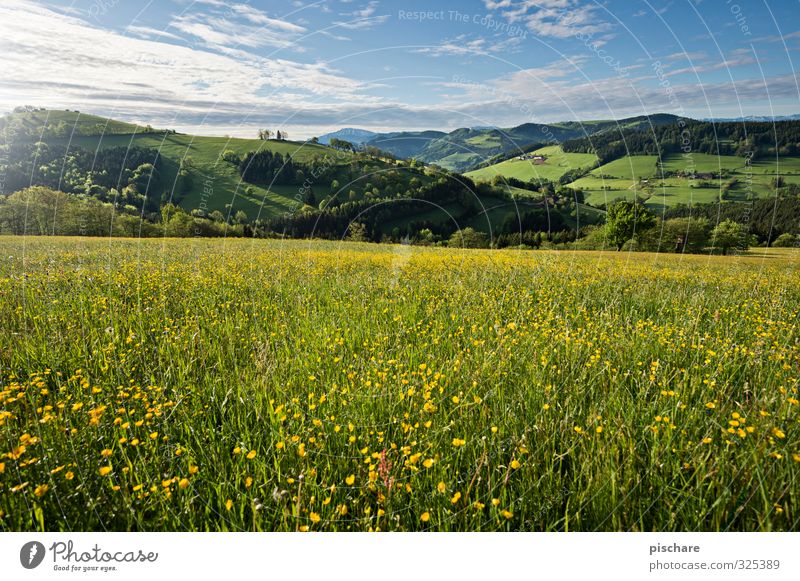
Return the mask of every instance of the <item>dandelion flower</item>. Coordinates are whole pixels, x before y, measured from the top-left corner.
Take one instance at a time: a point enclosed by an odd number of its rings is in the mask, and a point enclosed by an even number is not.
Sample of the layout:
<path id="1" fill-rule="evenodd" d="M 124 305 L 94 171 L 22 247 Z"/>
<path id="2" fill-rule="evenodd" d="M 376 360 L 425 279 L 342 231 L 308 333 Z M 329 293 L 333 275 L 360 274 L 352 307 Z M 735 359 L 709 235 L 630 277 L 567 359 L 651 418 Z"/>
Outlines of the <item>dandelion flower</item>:
<path id="1" fill-rule="evenodd" d="M 517 460 L 515 459 L 511 461 L 510 466 L 513 470 L 516 470 L 520 468 L 521 466 L 520 462 Z"/>
<path id="2" fill-rule="evenodd" d="M 45 484 L 40 484 L 42 485 L 37 486 L 34 491 L 35 496 L 40 497 L 42 497 L 49 489 L 49 485 Z"/>
<path id="3" fill-rule="evenodd" d="M 112 466 L 109 465 L 102 467 L 99 469 L 99 473 L 101 476 L 105 476 L 109 474 L 112 470 Z"/>
<path id="4" fill-rule="evenodd" d="M 444 493 L 446 490 L 446 486 L 444 482 L 442 481 L 440 481 L 437 486 L 437 490 L 441 493 Z"/>
<path id="5" fill-rule="evenodd" d="M 255 450 L 252 450 L 245 456 L 248 457 L 246 458 L 251 460 L 255 458 L 257 453 L 256 452 Z"/>
<path id="6" fill-rule="evenodd" d="M 354 484 L 355 480 L 355 476 L 353 473 L 345 478 L 345 481 L 346 485 L 351 486 Z"/>
<path id="7" fill-rule="evenodd" d="M 180 480 L 178 484 L 179 488 L 184 489 L 188 488 L 189 484 L 189 480 L 185 477 Z"/>
<path id="8" fill-rule="evenodd" d="M 420 520 L 425 523 L 429 522 L 430 518 L 430 516 L 429 512 L 425 512 L 420 516 Z"/>

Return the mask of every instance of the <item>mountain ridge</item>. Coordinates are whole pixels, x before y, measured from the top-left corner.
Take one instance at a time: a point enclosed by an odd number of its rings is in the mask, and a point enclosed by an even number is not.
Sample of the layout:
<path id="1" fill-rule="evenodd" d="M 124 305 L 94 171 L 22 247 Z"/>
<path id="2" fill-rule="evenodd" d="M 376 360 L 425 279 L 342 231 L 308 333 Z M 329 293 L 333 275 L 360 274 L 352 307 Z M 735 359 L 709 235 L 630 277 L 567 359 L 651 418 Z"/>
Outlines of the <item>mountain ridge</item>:
<path id="1" fill-rule="evenodd" d="M 425 163 L 437 165 L 449 170 L 462 172 L 473 168 L 489 159 L 514 152 L 524 153 L 533 144 L 557 144 L 567 140 L 589 136 L 613 129 L 638 129 L 677 122 L 679 116 L 663 113 L 612 120 L 570 121 L 551 123 L 524 123 L 510 128 L 486 127 L 461 127 L 448 132 L 432 130 L 373 133 L 367 130 L 352 128 L 345 128 L 318 138 L 321 143 L 328 143 L 331 137 L 344 139 L 358 146 L 372 146 L 403 159 L 417 159 Z M 348 134 L 355 135 L 358 139 L 346 139 Z M 371 137 L 364 139 L 365 135 L 370 133 Z"/>

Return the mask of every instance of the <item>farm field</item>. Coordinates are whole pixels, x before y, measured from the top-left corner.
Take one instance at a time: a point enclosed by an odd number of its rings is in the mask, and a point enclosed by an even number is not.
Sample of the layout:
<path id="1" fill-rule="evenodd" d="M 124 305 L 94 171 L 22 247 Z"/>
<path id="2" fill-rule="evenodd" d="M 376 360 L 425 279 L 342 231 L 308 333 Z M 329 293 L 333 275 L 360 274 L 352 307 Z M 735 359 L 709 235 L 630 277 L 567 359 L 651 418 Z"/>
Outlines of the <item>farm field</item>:
<path id="1" fill-rule="evenodd" d="M 799 522 L 800 422 L 797 388 L 800 372 L 798 253 L 790 250 L 726 257 L 587 252 L 479 251 L 349 243 L 264 240 L 10 238 L 0 241 L 0 530 L 450 531 L 517 530 L 683 531 L 796 530 Z"/>
<path id="2" fill-rule="evenodd" d="M 693 153 L 689 159 L 675 153 L 664 157 L 663 169 L 659 169 L 657 156 L 626 156 L 603 165 L 568 185 L 584 191 L 587 203 L 594 205 L 608 204 L 618 199 L 633 200 L 636 196 L 645 200 L 645 204 L 653 209 L 680 204 L 691 204 L 718 203 L 724 184 L 735 179 L 725 199 L 731 201 L 743 201 L 753 197 L 759 198 L 774 195 L 772 182 L 778 170 L 786 183 L 800 183 L 800 158 L 782 157 L 777 165 L 775 160 L 756 160 L 748 170 L 744 158 L 733 156 L 721 156 Z M 662 172 L 688 171 L 693 168 L 699 174 L 708 174 L 728 169 L 730 175 L 722 179 L 701 176 L 692 181 L 683 177 L 661 177 Z"/>
<path id="3" fill-rule="evenodd" d="M 558 146 L 549 146 L 537 150 L 532 154 L 546 156 L 545 162 L 540 164 L 535 163 L 531 160 L 519 160 L 515 158 L 501 162 L 497 164 L 466 173 L 465 175 L 477 181 L 489 181 L 497 175 L 527 181 L 536 181 L 541 179 L 552 180 L 557 180 L 569 170 L 591 166 L 597 159 L 594 154 L 566 153 Z"/>

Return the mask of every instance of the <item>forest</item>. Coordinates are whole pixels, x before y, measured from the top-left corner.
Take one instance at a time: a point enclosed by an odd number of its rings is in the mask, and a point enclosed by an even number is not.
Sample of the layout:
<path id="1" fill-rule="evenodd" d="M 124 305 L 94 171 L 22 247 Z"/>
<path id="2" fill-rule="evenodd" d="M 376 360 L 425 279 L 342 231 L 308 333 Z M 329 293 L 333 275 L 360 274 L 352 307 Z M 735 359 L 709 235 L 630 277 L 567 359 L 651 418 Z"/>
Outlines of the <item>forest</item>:
<path id="1" fill-rule="evenodd" d="M 657 155 L 664 156 L 670 153 L 690 152 L 723 155 L 751 156 L 755 158 L 778 154 L 782 156 L 797 155 L 800 150 L 800 121 L 783 121 L 779 123 L 753 122 L 709 122 L 686 119 L 681 119 L 675 123 L 651 126 L 648 130 L 614 128 L 586 137 L 564 141 L 562 145 L 563 151 L 574 153 L 594 153 L 599 157 L 598 166 L 628 155 Z"/>

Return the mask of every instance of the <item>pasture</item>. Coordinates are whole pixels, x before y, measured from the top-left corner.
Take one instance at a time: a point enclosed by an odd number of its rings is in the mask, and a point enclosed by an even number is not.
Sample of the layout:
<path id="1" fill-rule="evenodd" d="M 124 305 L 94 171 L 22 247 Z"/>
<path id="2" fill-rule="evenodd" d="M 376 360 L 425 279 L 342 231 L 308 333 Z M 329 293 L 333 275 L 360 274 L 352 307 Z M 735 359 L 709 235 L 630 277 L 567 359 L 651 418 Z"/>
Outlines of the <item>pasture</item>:
<path id="1" fill-rule="evenodd" d="M 139 240 L 0 238 L 0 529 L 7 530 L 466 531 L 511 530 L 692 531 L 797 529 L 800 457 L 798 256 L 792 250 L 730 257 L 584 252 L 480 251 L 350 243 L 248 240 Z"/>

